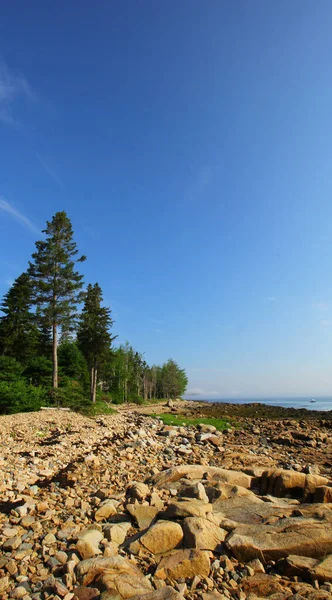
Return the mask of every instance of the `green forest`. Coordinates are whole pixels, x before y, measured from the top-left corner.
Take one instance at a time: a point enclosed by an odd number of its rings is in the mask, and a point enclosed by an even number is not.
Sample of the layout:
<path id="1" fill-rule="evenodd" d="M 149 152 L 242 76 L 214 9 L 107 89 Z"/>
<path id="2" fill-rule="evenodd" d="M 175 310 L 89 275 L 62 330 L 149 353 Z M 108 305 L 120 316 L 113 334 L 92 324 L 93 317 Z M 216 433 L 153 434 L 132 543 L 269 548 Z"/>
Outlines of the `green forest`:
<path id="1" fill-rule="evenodd" d="M 111 410 L 111 405 L 127 402 L 143 403 L 152 399 L 175 398 L 184 394 L 187 384 L 187 375 L 174 360 L 170 359 L 162 365 L 148 365 L 143 355 L 128 343 L 114 347 L 115 335 L 111 309 L 103 305 L 103 294 L 99 283 L 85 285 L 79 266 L 87 259 L 78 251 L 71 222 L 65 212 L 57 212 L 46 226 L 43 239 L 37 241 L 26 271 L 19 276 L 2 299 L 0 319 L 0 414 L 39 410 L 41 406 L 59 406 L 93 413 Z"/>

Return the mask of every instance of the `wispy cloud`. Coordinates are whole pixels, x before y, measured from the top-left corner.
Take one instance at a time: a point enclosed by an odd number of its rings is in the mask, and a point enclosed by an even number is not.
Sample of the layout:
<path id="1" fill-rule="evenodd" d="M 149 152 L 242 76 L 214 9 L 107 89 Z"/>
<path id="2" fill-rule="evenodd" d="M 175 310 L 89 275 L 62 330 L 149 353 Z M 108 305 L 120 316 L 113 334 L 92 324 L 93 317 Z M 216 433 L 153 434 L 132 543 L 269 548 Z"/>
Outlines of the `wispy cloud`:
<path id="1" fill-rule="evenodd" d="M 15 73 L 7 67 L 7 66 L 0 58 L 0 121 L 7 125 L 17 127 L 18 123 L 14 115 L 14 108 L 15 102 L 21 99 L 26 100 L 35 100 L 36 98 L 31 87 L 25 77 L 19 73 Z"/>
<path id="2" fill-rule="evenodd" d="M 151 322 L 156 324 L 159 325 L 163 324 L 163 320 L 153 318 L 149 319 L 151 320 Z"/>
<path id="3" fill-rule="evenodd" d="M 321 311 L 325 311 L 329 309 L 330 307 L 329 303 L 328 303 L 324 301 L 318 301 L 320 302 L 316 302 L 313 304 L 313 308 L 317 309 Z"/>
<path id="4" fill-rule="evenodd" d="M 37 157 L 40 163 L 48 174 L 53 178 L 62 189 L 64 189 L 63 183 L 59 177 L 55 172 L 47 163 L 43 157 L 40 154 L 36 153 L 36 157 Z"/>
<path id="5" fill-rule="evenodd" d="M 192 388 L 186 391 L 186 395 L 195 396 L 218 396 L 220 393 L 218 391 L 212 390 L 214 391 L 210 391 L 200 388 Z"/>
<path id="6" fill-rule="evenodd" d="M 332 320 L 321 320 L 321 322 L 320 322 L 323 327 L 331 327 L 332 325 Z"/>
<path id="7" fill-rule="evenodd" d="M 269 302 L 276 302 L 276 297 L 272 296 L 269 296 L 265 299 Z"/>
<path id="8" fill-rule="evenodd" d="M 163 331 L 160 329 L 153 329 L 152 331 L 157 333 L 161 333 Z"/>
<path id="9" fill-rule="evenodd" d="M 16 207 L 0 196 L 0 210 L 8 214 L 15 220 L 27 228 L 35 233 L 40 233 L 40 232 L 30 219 L 20 212 Z"/>

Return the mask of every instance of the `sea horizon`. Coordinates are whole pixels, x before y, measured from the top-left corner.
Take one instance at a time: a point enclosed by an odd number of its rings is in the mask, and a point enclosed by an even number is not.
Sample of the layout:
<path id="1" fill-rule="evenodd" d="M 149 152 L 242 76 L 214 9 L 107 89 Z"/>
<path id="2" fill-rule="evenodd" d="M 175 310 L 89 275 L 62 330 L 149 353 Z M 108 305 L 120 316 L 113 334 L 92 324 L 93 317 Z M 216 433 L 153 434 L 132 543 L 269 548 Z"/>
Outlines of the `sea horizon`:
<path id="1" fill-rule="evenodd" d="M 274 406 L 279 406 L 298 409 L 303 408 L 308 410 L 327 411 L 332 410 L 332 394 L 329 396 L 321 396 L 317 395 L 307 396 L 264 396 L 260 397 L 256 396 L 240 397 L 207 397 L 195 395 L 185 395 L 184 398 L 191 401 L 197 401 L 213 403 L 249 404 L 254 403 L 259 403 Z M 312 400 L 316 400 L 313 403 Z"/>

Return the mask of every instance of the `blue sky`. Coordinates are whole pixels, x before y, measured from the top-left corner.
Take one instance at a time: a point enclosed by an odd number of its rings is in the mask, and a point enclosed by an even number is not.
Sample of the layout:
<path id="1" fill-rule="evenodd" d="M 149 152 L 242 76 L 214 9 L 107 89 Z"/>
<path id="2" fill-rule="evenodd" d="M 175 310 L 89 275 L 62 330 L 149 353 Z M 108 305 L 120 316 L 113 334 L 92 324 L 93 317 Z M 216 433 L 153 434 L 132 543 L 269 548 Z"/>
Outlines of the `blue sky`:
<path id="1" fill-rule="evenodd" d="M 57 210 L 66 210 L 72 220 L 80 250 L 89 257 L 83 267 L 87 283 L 98 281 L 115 314 L 115 330 L 121 341 L 129 340 L 151 362 L 160 363 L 171 356 L 188 370 L 190 392 L 216 397 L 332 394 L 332 5 L 329 0 L 253 1 L 187 0 L 164 2 L 153 0 L 47 2 L 36 0 L 31 3 L 7 2 L 1 7 L 0 28 L 0 294 L 23 271 L 46 222 Z"/>

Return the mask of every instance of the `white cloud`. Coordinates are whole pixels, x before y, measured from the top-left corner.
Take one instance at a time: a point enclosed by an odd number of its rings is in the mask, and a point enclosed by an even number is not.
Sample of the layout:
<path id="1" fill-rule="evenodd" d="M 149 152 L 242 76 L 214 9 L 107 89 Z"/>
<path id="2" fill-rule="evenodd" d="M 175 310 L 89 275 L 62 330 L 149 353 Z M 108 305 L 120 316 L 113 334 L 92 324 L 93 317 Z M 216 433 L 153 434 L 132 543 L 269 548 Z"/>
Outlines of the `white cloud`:
<path id="1" fill-rule="evenodd" d="M 321 325 L 324 327 L 328 327 L 332 326 L 332 320 L 321 320 Z"/>
<path id="2" fill-rule="evenodd" d="M 163 331 L 160 329 L 154 329 L 151 331 L 157 332 L 155 333 L 160 333 Z"/>
<path id="3" fill-rule="evenodd" d="M 192 388 L 186 391 L 186 396 L 190 395 L 191 396 L 218 396 L 220 392 L 216 391 L 211 391 L 205 390 L 201 388 Z"/>
<path id="4" fill-rule="evenodd" d="M 22 99 L 29 100 L 34 100 L 35 97 L 30 86 L 25 77 L 20 74 L 12 72 L 0 58 L 0 121 L 8 125 L 17 126 L 17 122 L 13 114 L 13 106 L 16 100 Z"/>
<path id="5" fill-rule="evenodd" d="M 272 296 L 269 296 L 265 299 L 269 302 L 274 302 L 276 301 L 276 297 Z"/>
<path id="6" fill-rule="evenodd" d="M 313 305 L 313 308 L 315 308 L 321 311 L 325 311 L 329 309 L 330 307 L 330 306 L 327 302 L 321 301 L 317 302 L 316 301 Z"/>
<path id="7" fill-rule="evenodd" d="M 40 232 L 30 219 L 24 215 L 17 209 L 13 205 L 8 202 L 2 197 L 0 197 L 0 210 L 10 215 L 13 219 L 17 221 L 35 233 L 40 233 Z"/>
<path id="8" fill-rule="evenodd" d="M 36 156 L 43 167 L 48 174 L 57 182 L 59 186 L 63 189 L 64 187 L 62 182 L 54 170 L 53 171 L 49 165 L 48 165 L 44 159 L 40 154 L 36 153 Z"/>

